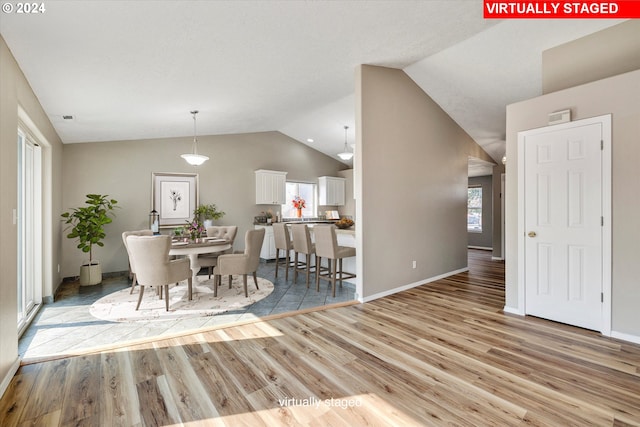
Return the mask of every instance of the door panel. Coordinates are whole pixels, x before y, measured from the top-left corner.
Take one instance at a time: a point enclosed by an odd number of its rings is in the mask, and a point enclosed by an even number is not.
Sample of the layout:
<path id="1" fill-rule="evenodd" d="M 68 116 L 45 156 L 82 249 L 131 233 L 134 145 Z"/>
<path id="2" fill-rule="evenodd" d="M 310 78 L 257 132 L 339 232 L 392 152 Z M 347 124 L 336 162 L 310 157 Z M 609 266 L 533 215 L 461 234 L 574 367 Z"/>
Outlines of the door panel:
<path id="1" fill-rule="evenodd" d="M 18 184 L 18 194 L 19 198 L 18 211 L 18 263 L 17 267 L 18 323 L 19 330 L 23 328 L 27 319 L 42 299 L 42 229 L 41 206 L 41 148 L 24 132 L 19 129 L 18 136 L 19 155 L 18 162 L 19 175 Z"/>
<path id="2" fill-rule="evenodd" d="M 524 141 L 525 233 L 525 313 L 586 328 L 600 330 L 602 323 L 602 306 L 601 302 L 602 282 L 602 153 L 601 149 L 602 129 L 599 123 L 581 125 L 577 124 L 573 127 L 558 129 L 552 128 L 526 136 Z"/>

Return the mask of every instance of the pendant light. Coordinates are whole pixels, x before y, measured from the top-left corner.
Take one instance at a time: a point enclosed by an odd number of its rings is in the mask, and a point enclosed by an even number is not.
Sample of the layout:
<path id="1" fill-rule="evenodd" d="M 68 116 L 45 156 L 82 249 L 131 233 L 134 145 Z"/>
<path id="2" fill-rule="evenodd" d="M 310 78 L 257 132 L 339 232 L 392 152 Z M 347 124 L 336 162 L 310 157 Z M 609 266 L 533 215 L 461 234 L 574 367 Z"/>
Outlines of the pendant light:
<path id="1" fill-rule="evenodd" d="M 345 136 L 344 151 L 338 154 L 339 158 L 346 161 L 351 159 L 354 155 L 352 151 L 351 153 L 348 148 L 347 141 L 347 134 L 348 126 L 344 126 L 345 132 Z"/>
<path id="2" fill-rule="evenodd" d="M 192 149 L 192 153 L 182 154 L 181 157 L 187 161 L 190 165 L 198 166 L 202 164 L 209 159 L 209 157 L 202 155 L 197 154 L 197 144 L 196 121 L 196 116 L 199 111 L 195 110 L 190 112 L 193 116 L 194 124 L 194 136 Z"/>

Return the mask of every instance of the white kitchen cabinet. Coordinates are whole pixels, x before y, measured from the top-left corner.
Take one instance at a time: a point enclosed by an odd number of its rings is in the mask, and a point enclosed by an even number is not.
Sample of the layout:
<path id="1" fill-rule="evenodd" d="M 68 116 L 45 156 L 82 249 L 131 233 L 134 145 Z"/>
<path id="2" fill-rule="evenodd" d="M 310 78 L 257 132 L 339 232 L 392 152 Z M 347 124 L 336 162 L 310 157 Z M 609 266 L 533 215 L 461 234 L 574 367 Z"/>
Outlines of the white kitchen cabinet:
<path id="1" fill-rule="evenodd" d="M 286 203 L 286 178 L 287 172 L 260 169 L 255 171 L 256 185 L 256 204 L 281 205 Z"/>
<path id="2" fill-rule="evenodd" d="M 339 177 L 334 177 L 324 176 L 318 178 L 319 183 L 318 187 L 319 205 L 328 206 L 343 206 L 345 203 L 345 178 Z"/>
<path id="3" fill-rule="evenodd" d="M 265 228 L 265 234 L 260 254 L 260 258 L 267 260 L 272 260 L 276 258 L 275 238 L 274 237 L 273 226 L 264 226 L 256 225 L 254 229 Z"/>

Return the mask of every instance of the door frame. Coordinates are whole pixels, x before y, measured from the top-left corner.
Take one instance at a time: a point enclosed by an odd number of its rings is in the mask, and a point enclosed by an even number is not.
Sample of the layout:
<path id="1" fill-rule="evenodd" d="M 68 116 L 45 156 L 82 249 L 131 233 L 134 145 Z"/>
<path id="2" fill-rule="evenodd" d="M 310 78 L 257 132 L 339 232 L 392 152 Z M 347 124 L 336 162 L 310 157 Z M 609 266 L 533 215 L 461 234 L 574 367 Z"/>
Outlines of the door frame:
<path id="1" fill-rule="evenodd" d="M 58 256 L 54 254 L 56 235 L 53 231 L 54 226 L 53 213 L 53 185 L 52 166 L 53 162 L 52 153 L 52 145 L 49 141 L 22 107 L 18 104 L 18 126 L 28 133 L 41 148 L 41 200 L 40 209 L 42 241 L 40 249 L 41 253 L 41 269 L 42 273 L 41 280 L 42 284 L 40 294 L 43 303 L 53 303 L 53 283 L 60 278 L 54 275 L 60 272 L 60 266 Z M 22 334 L 37 312 L 35 309 L 18 335 Z M 57 263 L 57 269 L 54 269 L 54 256 Z"/>
<path id="2" fill-rule="evenodd" d="M 518 169 L 518 276 L 518 306 L 522 314 L 526 316 L 526 282 L 525 245 L 526 236 L 525 223 L 525 153 L 524 146 L 526 137 L 555 130 L 563 130 L 575 127 L 601 123 L 602 129 L 602 214 L 603 218 L 602 237 L 602 326 L 600 332 L 606 336 L 611 336 L 611 294 L 612 248 L 611 244 L 612 228 L 612 137 L 611 114 L 578 120 L 562 124 L 522 131 L 517 133 Z"/>

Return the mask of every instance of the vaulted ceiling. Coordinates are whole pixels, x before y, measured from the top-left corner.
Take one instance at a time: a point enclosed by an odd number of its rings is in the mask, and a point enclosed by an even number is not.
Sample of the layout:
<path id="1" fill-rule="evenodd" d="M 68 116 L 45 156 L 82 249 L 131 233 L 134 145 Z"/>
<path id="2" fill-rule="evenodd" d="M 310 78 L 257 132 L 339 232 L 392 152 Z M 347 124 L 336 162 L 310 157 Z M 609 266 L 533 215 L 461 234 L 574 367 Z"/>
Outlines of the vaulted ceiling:
<path id="1" fill-rule="evenodd" d="M 344 147 L 344 125 L 350 126 L 348 140 L 354 142 L 354 70 L 361 63 L 402 69 L 498 162 L 505 150 L 505 105 L 541 94 L 541 51 L 619 23 L 612 20 L 483 20 L 481 0 L 410 1 L 381 1 L 46 1 L 46 12 L 35 15 L 1 14 L 0 31 L 64 143 L 69 143 L 191 136 L 194 129 L 190 111 L 198 108 L 198 134 L 223 134 L 277 130 L 333 157 Z"/>

